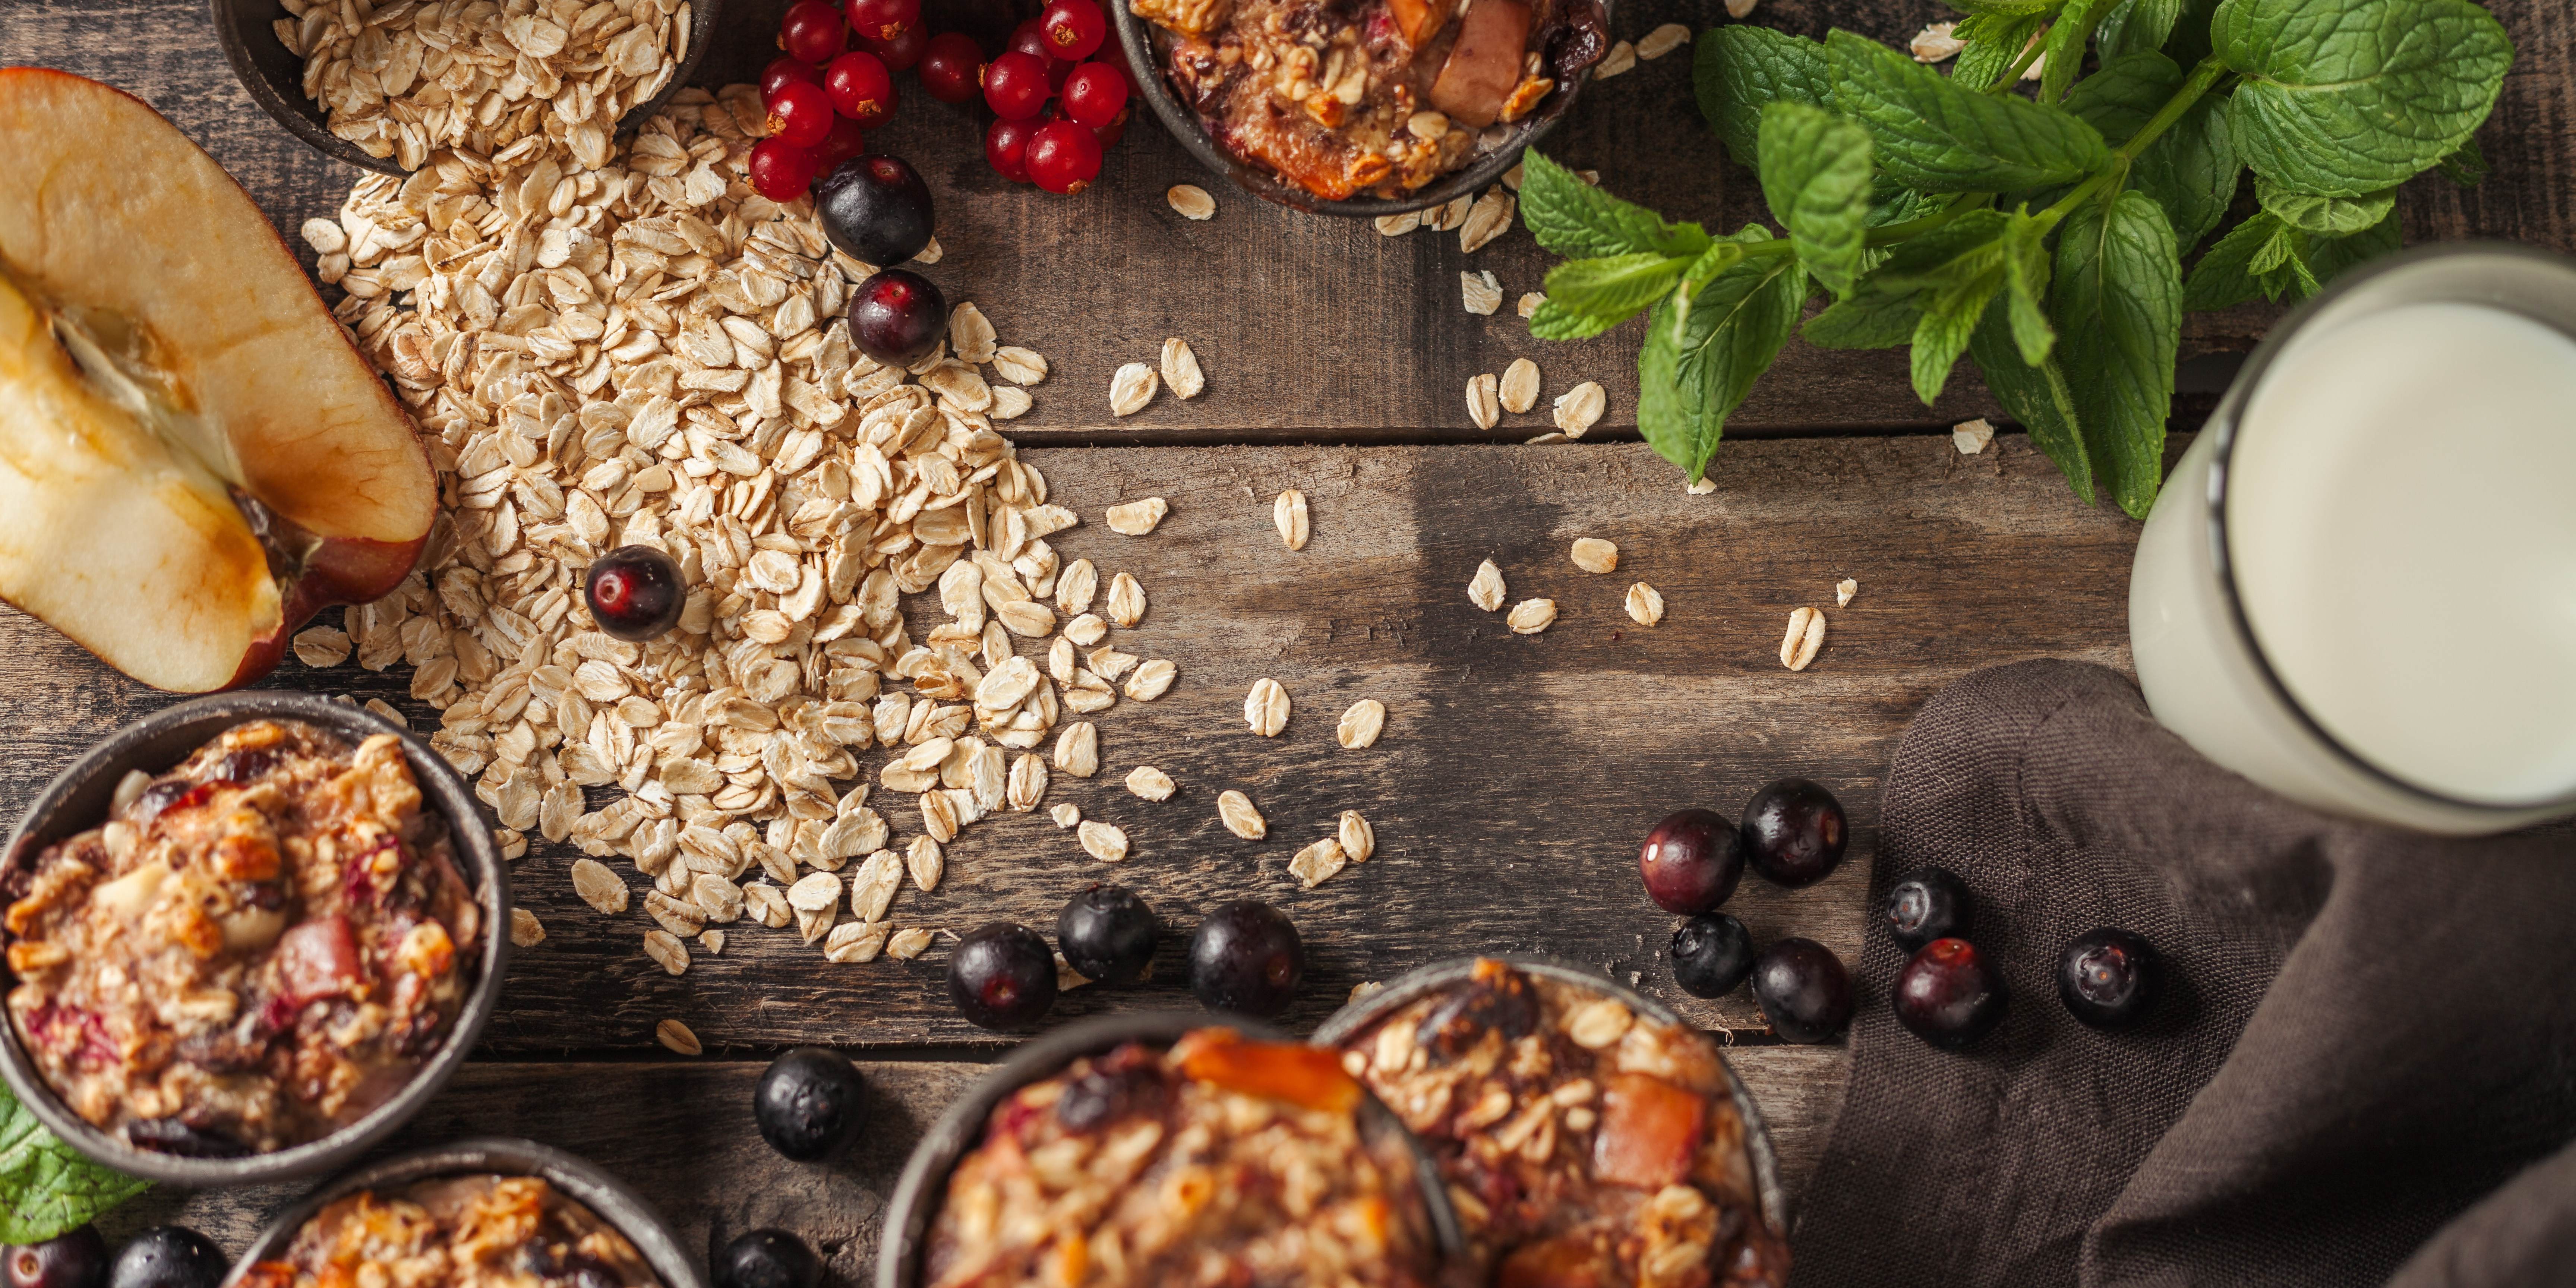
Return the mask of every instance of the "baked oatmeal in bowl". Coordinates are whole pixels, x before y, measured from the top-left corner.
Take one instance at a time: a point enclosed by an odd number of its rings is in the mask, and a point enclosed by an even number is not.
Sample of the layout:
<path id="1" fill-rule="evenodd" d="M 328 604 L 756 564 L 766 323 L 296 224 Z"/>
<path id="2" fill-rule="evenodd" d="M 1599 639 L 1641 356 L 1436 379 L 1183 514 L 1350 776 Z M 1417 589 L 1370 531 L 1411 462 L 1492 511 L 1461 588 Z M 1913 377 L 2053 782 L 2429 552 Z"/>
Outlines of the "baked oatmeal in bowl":
<path id="1" fill-rule="evenodd" d="M 371 714 L 315 695 L 250 692 L 186 703 L 127 728 L 68 769 L 36 802 L 0 854 L 0 1000 L 7 1014 L 0 1063 L 20 1100 L 81 1151 L 132 1174 L 187 1183 L 235 1183 L 308 1174 L 347 1159 L 405 1119 L 464 1057 L 496 995 L 507 937 L 507 881 L 470 792 L 434 752 Z"/>
<path id="2" fill-rule="evenodd" d="M 1406 1124 L 1436 1160 L 1481 1280 L 1505 1288 L 1777 1288 L 1789 1275 L 1784 1214 L 1773 1153 L 1753 1102 L 1712 1041 L 1666 1008 L 1594 974 L 1543 959 L 1486 957 L 1442 963 L 1413 972 L 1335 1013 L 1315 1035 Z"/>
<path id="3" fill-rule="evenodd" d="M 1428 1288 L 1448 1284 L 1460 1246 L 1453 1221 L 1420 1149 L 1330 1052 L 1206 1015 L 1104 1016 L 1033 1041 L 951 1107 L 916 1149 L 895 1192 L 877 1262 L 877 1288 L 1000 1288 L 1004 1285 L 1225 1286 Z"/>

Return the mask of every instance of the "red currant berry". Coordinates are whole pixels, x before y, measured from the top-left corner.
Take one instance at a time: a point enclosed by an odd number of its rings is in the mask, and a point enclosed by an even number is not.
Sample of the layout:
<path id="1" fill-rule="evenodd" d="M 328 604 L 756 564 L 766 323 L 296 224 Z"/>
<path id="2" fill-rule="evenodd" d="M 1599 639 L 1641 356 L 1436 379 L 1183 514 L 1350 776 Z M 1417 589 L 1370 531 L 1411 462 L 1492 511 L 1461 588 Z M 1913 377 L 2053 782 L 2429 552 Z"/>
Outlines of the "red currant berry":
<path id="1" fill-rule="evenodd" d="M 918 67 L 918 75 L 925 92 L 938 101 L 954 104 L 967 102 L 977 95 L 983 62 L 982 50 L 972 38 L 960 32 L 947 32 L 931 38 Z"/>
<path id="2" fill-rule="evenodd" d="M 830 129 L 834 113 L 830 96 L 822 86 L 800 81 L 790 81 L 768 98 L 766 128 L 769 135 L 782 138 L 800 148 L 810 149 L 821 142 Z"/>
<path id="3" fill-rule="evenodd" d="M 861 38 L 883 41 L 891 41 L 916 28 L 920 12 L 920 0 L 849 0 L 847 11 L 850 23 Z"/>
<path id="4" fill-rule="evenodd" d="M 803 197 L 818 173 L 815 153 L 775 136 L 758 141 L 753 147 L 749 162 L 751 182 L 756 191 L 769 200 L 783 204 Z"/>
<path id="5" fill-rule="evenodd" d="M 1124 110 L 1107 126 L 1090 127 L 1104 152 L 1113 147 L 1123 138 L 1124 131 L 1132 115 L 1131 111 Z"/>
<path id="6" fill-rule="evenodd" d="M 1041 19 L 1031 18 L 1022 22 L 1015 27 L 1007 44 L 1008 49 L 1029 54 L 1044 59 L 1052 56 L 1041 29 Z"/>
<path id="7" fill-rule="evenodd" d="M 875 55 L 862 51 L 854 51 L 837 56 L 826 69 L 824 84 L 833 106 L 840 114 L 857 122 L 865 129 L 877 128 L 890 118 L 897 104 L 897 97 L 891 74 Z"/>
<path id="8" fill-rule="evenodd" d="M 890 40 L 862 39 L 862 47 L 878 56 L 891 71 L 899 72 L 911 69 L 919 62 L 928 41 L 928 33 L 916 24 L 900 36 Z"/>
<path id="9" fill-rule="evenodd" d="M 802 81 L 819 85 L 823 83 L 822 73 L 818 69 L 791 56 L 782 55 L 770 63 L 763 71 L 759 84 L 764 106 L 782 85 L 795 81 Z"/>
<path id="10" fill-rule="evenodd" d="M 1004 120 L 1025 120 L 1034 116 L 1043 108 L 1049 95 L 1045 61 L 1029 54 L 1015 50 L 1001 55 L 985 68 L 983 79 L 984 96 L 988 105 Z"/>
<path id="11" fill-rule="evenodd" d="M 1061 60 L 1076 61 L 1088 57 L 1100 47 L 1107 33 L 1107 23 L 1094 0 L 1050 0 L 1039 21 L 1050 53 Z"/>
<path id="12" fill-rule="evenodd" d="M 843 161 L 866 153 L 866 139 L 860 123 L 847 117 L 837 117 L 823 140 L 811 150 L 815 160 L 817 177 L 829 176 Z"/>
<path id="13" fill-rule="evenodd" d="M 1077 66 L 1068 78 L 1061 96 L 1065 114 L 1075 121 L 1098 128 L 1109 126 L 1125 108 L 1128 92 L 1125 80 L 1106 63 L 1092 62 Z"/>
<path id="14" fill-rule="evenodd" d="M 840 12 L 827 0 L 795 0 L 782 19 L 778 46 L 791 56 L 811 64 L 826 63 L 845 49 L 847 28 Z"/>
<path id="15" fill-rule="evenodd" d="M 1102 149 L 1100 141 L 1089 128 L 1073 121 L 1058 121 L 1040 127 L 1026 149 L 1026 165 L 1032 181 L 1047 191 L 1067 195 L 1080 193 L 1098 176 L 1102 165 Z"/>
<path id="16" fill-rule="evenodd" d="M 1026 149 L 1037 127 L 1031 120 L 996 120 L 988 130 L 985 146 L 987 161 L 998 174 L 1013 183 L 1028 183 L 1031 178 L 1026 165 Z"/>

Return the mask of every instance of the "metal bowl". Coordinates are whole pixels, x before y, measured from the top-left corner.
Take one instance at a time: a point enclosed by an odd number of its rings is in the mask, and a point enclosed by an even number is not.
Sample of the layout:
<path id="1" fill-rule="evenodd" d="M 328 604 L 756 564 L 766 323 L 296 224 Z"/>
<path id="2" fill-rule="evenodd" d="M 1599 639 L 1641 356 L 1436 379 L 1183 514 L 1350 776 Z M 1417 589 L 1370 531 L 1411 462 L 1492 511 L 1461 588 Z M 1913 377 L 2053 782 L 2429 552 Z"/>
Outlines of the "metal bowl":
<path id="1" fill-rule="evenodd" d="M 330 1202 L 362 1189 L 388 1189 L 443 1176 L 486 1173 L 538 1177 L 585 1205 L 630 1241 L 667 1288 L 703 1288 L 703 1281 L 650 1204 L 605 1171 L 575 1155 L 531 1141 L 512 1138 L 477 1138 L 400 1153 L 347 1173 L 318 1188 L 279 1212 L 234 1264 L 223 1285 L 233 1288 L 256 1262 L 280 1258 L 304 1223 Z"/>
<path id="2" fill-rule="evenodd" d="M 1253 195 L 1302 211 L 1348 217 L 1373 218 L 1427 209 L 1480 192 L 1519 162 L 1522 151 L 1548 134 L 1566 116 L 1593 72 L 1589 65 L 1551 93 L 1540 109 L 1509 127 L 1513 132 L 1504 143 L 1403 197 L 1387 199 L 1358 196 L 1334 202 L 1286 182 L 1269 171 L 1237 159 L 1211 138 L 1201 118 L 1175 97 L 1153 48 L 1154 23 L 1135 15 L 1126 0 L 1106 4 L 1145 99 L 1168 132 L 1203 165 Z M 1597 0 L 1605 33 L 1615 10 L 1615 0 Z"/>
<path id="3" fill-rule="evenodd" d="M 208 0 L 211 21 L 224 54 L 245 91 L 278 123 L 317 150 L 334 159 L 375 172 L 398 176 L 409 174 L 390 158 L 377 158 L 329 132 L 325 113 L 303 90 L 304 60 L 282 45 L 272 25 L 276 19 L 291 17 L 276 0 Z M 661 92 L 631 110 L 618 124 L 617 134 L 632 133 L 695 75 L 720 24 L 724 0 L 691 0 L 692 18 L 689 47 Z"/>
<path id="4" fill-rule="evenodd" d="M 229 727 L 260 718 L 299 720 L 357 740 L 384 732 L 398 735 L 428 804 L 448 820 L 460 874 L 476 887 L 484 925 L 478 975 L 447 1037 L 403 1089 L 367 1116 L 324 1138 L 274 1152 L 217 1160 L 140 1150 L 86 1123 L 59 1100 L 21 1044 L 15 1023 L 0 1016 L 0 1072 L 18 1099 L 49 1129 L 94 1161 L 151 1180 L 198 1186 L 260 1184 L 304 1177 L 347 1164 L 411 1118 L 440 1089 L 466 1057 L 498 1002 L 509 951 L 509 877 L 469 785 L 425 742 L 359 707 L 307 692 L 250 691 L 222 694 L 179 704 L 124 727 L 62 771 L 34 800 L 0 849 L 0 874 L 34 860 L 47 846 L 103 822 L 120 779 L 129 771 L 165 772 Z M 16 982 L 0 965 L 0 994 Z"/>
<path id="5" fill-rule="evenodd" d="M 1169 1045 L 1191 1030 L 1224 1026 L 1265 1042 L 1293 1040 L 1266 1026 L 1233 1017 L 1217 1018 L 1201 1012 L 1157 1012 L 1097 1017 L 1075 1023 L 1024 1044 L 951 1105 L 931 1127 L 909 1157 L 888 1208 L 875 1267 L 874 1288 L 916 1288 L 930 1223 L 945 1195 L 947 1179 L 957 1162 L 980 1141 L 987 1117 L 1005 1098 L 1027 1085 L 1058 1073 L 1078 1057 L 1106 1052 L 1130 1040 Z M 1368 1094 L 1360 1107 L 1363 1132 L 1400 1138 L 1415 1156 L 1417 1174 L 1437 1241 L 1452 1265 L 1462 1264 L 1466 1243 L 1432 1158 L 1384 1105 Z"/>
<path id="6" fill-rule="evenodd" d="M 1684 1029 L 1693 1027 L 1669 1007 L 1592 971 L 1552 958 L 1533 954 L 1499 953 L 1452 959 L 1428 965 L 1398 977 L 1379 990 L 1345 1005 L 1320 1025 L 1312 1040 L 1317 1045 L 1339 1047 L 1344 1041 L 1390 1013 L 1422 998 L 1467 981 L 1479 959 L 1500 960 L 1532 975 L 1599 992 L 1658 1022 Z M 1788 1202 L 1780 1181 L 1777 1155 L 1757 1104 L 1721 1051 L 1716 1053 L 1744 1127 L 1745 1144 L 1765 1221 L 1785 1243 L 1787 1235 Z"/>

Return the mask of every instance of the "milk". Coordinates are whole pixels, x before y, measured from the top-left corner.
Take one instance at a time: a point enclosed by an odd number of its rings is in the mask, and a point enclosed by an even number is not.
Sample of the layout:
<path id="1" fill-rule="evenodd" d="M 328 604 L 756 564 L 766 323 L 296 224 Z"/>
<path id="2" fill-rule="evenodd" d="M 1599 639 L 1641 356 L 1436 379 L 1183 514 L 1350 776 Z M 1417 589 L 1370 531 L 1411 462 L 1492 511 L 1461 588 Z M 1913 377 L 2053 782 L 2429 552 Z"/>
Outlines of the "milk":
<path id="1" fill-rule="evenodd" d="M 2400 305 L 2302 335 L 2274 362 L 2247 405 L 2226 477 L 2225 536 L 2240 602 L 2265 659 L 2300 706 L 2327 734 L 2367 762 L 2412 785 L 2456 799 L 2500 806 L 2549 800 L 2576 789 L 2576 339 L 2519 314 L 2475 303 L 2431 302 Z"/>

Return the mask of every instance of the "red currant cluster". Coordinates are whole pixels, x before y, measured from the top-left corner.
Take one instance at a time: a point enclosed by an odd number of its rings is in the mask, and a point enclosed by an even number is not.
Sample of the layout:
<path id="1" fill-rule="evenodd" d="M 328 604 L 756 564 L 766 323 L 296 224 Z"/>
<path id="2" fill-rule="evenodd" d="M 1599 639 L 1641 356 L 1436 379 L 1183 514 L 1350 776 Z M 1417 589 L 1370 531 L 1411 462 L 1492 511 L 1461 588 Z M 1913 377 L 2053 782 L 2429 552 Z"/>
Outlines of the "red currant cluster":
<path id="1" fill-rule="evenodd" d="M 1095 0 L 1051 0 L 1039 17 L 1023 22 L 1012 34 L 1010 48 L 979 71 L 983 99 L 999 118 L 988 129 L 985 148 L 988 161 L 1003 177 L 1061 194 L 1079 193 L 1100 173 L 1104 151 L 1124 134 L 1133 79 L 1122 51 L 1113 46 L 1105 57 L 1091 58 L 1103 48 L 1109 25 Z"/>
<path id="2" fill-rule="evenodd" d="M 847 14 L 828 0 L 795 0 L 782 19 L 778 43 L 785 53 L 766 67 L 760 82 L 769 135 L 754 147 L 749 165 L 754 188 L 773 201 L 786 202 L 804 194 L 815 179 L 866 150 L 863 132 L 889 120 L 898 102 L 891 74 L 921 62 L 930 42 L 919 24 L 920 0 L 848 0 Z"/>

